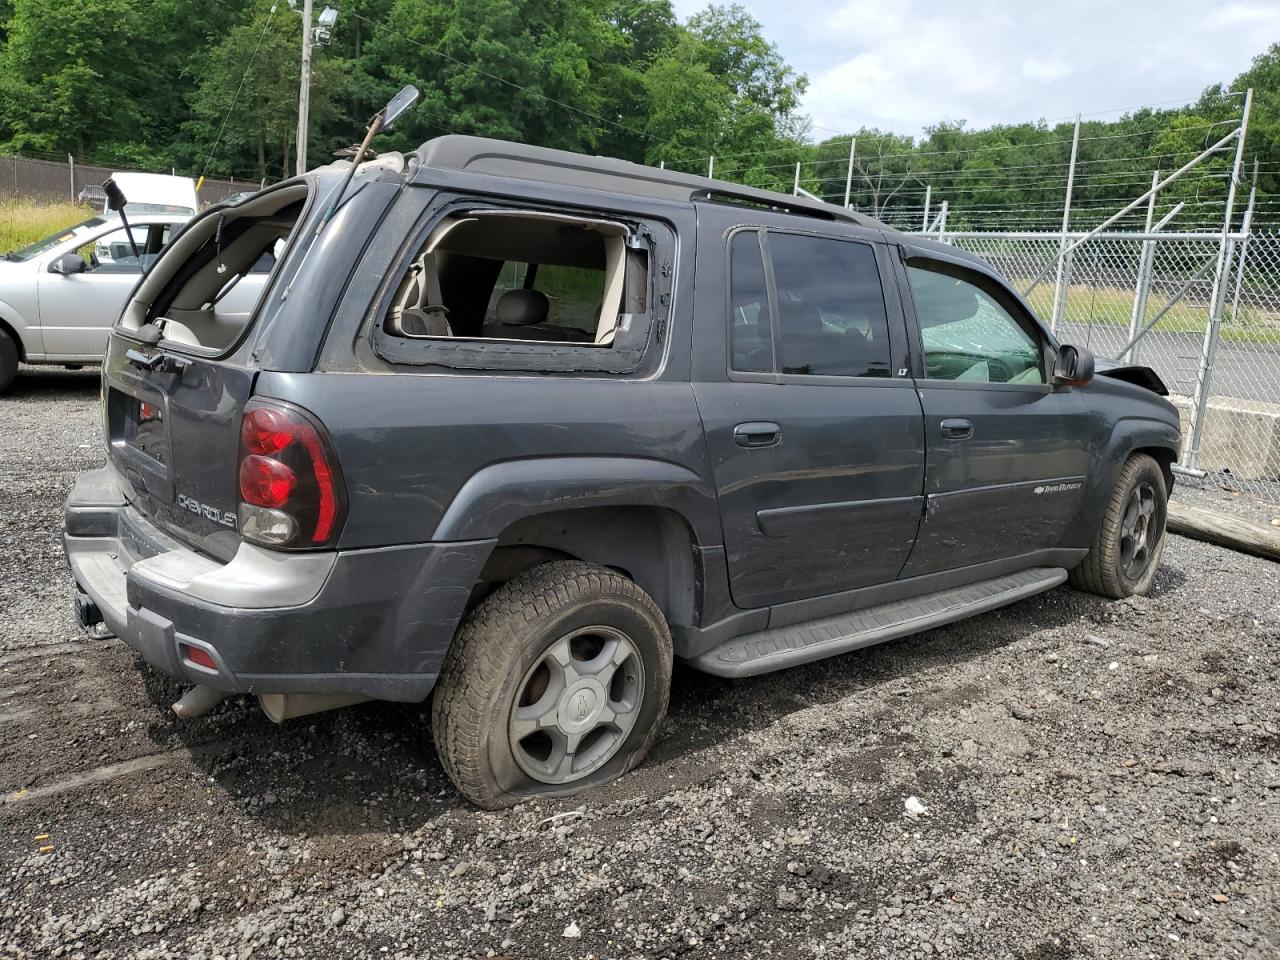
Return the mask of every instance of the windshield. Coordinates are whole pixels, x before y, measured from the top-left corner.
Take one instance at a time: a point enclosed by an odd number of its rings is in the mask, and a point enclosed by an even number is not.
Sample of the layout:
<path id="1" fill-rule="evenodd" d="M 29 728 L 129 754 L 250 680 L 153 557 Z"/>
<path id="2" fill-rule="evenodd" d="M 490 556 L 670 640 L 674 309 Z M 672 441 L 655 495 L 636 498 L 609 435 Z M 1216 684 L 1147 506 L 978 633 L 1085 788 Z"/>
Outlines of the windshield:
<path id="1" fill-rule="evenodd" d="M 94 228 L 107 222 L 104 218 L 94 217 L 73 226 L 68 227 L 48 237 L 3 255 L 5 259 L 15 261 L 25 261 L 37 256 L 57 246 L 66 241 L 89 232 Z"/>

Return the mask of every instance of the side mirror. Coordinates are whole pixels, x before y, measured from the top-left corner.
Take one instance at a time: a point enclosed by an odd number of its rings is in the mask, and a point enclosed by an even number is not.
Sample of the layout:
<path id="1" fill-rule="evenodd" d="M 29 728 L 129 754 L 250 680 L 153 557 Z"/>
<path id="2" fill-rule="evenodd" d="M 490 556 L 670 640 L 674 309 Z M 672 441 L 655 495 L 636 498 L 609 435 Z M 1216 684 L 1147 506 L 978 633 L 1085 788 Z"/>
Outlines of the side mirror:
<path id="1" fill-rule="evenodd" d="M 73 253 L 66 253 L 53 260 L 48 267 L 48 272 L 66 276 L 85 272 L 86 268 L 85 261 L 79 256 Z"/>
<path id="2" fill-rule="evenodd" d="M 386 132 L 392 128 L 397 118 L 414 104 L 419 97 L 419 89 L 412 85 L 406 85 L 387 103 L 382 112 L 383 116 L 381 130 Z"/>
<path id="3" fill-rule="evenodd" d="M 1059 349 L 1053 372 L 1053 378 L 1055 382 L 1068 385 L 1083 386 L 1094 377 L 1095 359 L 1091 351 L 1086 348 L 1063 344 Z"/>
<path id="4" fill-rule="evenodd" d="M 111 177 L 102 184 L 102 188 L 106 196 L 108 208 L 112 211 L 119 211 L 125 206 L 127 201 L 123 192 Z"/>

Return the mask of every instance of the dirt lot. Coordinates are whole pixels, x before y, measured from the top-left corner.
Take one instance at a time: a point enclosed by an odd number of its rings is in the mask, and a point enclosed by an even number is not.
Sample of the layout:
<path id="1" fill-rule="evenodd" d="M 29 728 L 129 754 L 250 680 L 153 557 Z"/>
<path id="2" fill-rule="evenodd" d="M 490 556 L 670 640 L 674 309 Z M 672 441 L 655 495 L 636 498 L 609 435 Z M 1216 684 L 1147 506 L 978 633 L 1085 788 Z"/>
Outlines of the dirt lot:
<path id="1" fill-rule="evenodd" d="M 71 616 L 69 580 L 58 542 L 62 501 L 77 471 L 100 461 L 95 373 L 29 375 L 0 404 L 0 957 L 30 957 L 735 957 L 1278 957 L 1280 946 L 1280 566 L 1173 538 L 1154 597 L 1115 605 L 1063 588 L 988 616 L 781 675 L 729 683 L 677 670 L 670 717 L 656 753 L 643 768 L 585 801 L 533 803 L 502 813 L 480 813 L 457 800 L 434 757 L 423 712 L 376 704 L 274 726 L 248 701 L 229 701 L 201 720 L 179 724 L 166 709 L 178 690 L 115 642 L 83 640 Z M 927 812 L 907 815 L 912 796 Z"/>

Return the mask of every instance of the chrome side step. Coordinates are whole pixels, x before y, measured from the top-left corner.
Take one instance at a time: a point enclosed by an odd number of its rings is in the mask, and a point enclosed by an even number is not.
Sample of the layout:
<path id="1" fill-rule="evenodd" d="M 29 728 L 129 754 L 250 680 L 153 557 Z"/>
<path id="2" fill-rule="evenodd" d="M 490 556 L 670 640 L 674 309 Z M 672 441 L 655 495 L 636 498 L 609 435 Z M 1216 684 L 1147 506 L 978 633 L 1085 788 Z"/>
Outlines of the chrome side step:
<path id="1" fill-rule="evenodd" d="M 1055 567 L 1040 567 L 916 598 L 897 601 L 838 615 L 736 637 L 689 661 L 692 666 L 710 674 L 728 677 L 745 677 L 783 669 L 916 633 L 1012 603 L 1053 588 L 1067 579 L 1067 570 Z"/>

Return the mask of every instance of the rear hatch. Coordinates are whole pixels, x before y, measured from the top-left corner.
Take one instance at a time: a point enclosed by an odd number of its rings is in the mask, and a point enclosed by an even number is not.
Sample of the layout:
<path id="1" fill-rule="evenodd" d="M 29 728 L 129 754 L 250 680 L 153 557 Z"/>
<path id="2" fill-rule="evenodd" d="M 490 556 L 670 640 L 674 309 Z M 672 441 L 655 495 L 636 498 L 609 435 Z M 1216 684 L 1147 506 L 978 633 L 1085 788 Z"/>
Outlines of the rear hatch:
<path id="1" fill-rule="evenodd" d="M 236 516 L 238 493 L 236 473 L 241 412 L 251 393 L 255 371 L 242 364 L 156 353 L 165 359 L 151 370 L 130 358 L 148 356 L 121 337 L 112 336 L 105 362 L 105 421 L 111 461 L 126 482 L 125 494 L 132 506 L 160 526 L 204 552 L 226 561 L 238 547 Z"/>
<path id="2" fill-rule="evenodd" d="M 237 519 L 239 434 L 243 409 L 251 396 L 256 370 L 249 334 L 286 267 L 282 256 L 298 223 L 306 220 L 308 186 L 299 182 L 283 189 L 266 192 L 224 213 L 215 212 L 196 221 L 171 244 L 135 292 L 109 342 L 104 364 L 104 415 L 109 457 L 124 481 L 124 492 L 133 507 L 161 528 L 199 550 L 225 561 L 238 549 Z"/>

